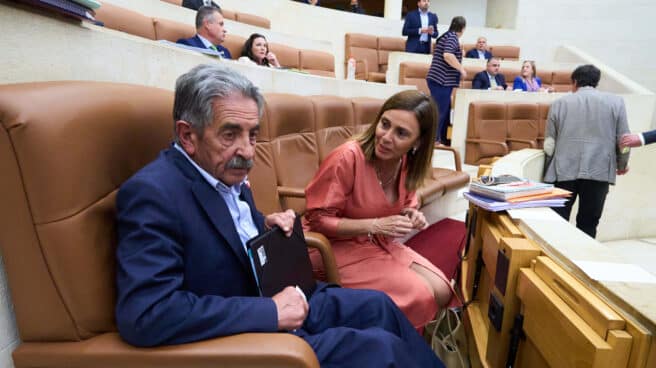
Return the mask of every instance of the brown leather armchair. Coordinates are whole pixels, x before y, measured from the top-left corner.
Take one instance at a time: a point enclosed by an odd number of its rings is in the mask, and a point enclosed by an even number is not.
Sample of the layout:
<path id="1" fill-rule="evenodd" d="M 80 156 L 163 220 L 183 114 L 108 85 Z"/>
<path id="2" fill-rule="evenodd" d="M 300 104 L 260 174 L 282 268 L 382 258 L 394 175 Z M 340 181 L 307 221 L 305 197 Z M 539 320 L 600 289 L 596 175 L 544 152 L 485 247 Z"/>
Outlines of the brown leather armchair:
<path id="1" fill-rule="evenodd" d="M 3 174 L 0 186 L 0 245 L 13 301 L 17 324 L 22 342 L 13 353 L 15 367 L 218 367 L 320 367 L 310 346 L 297 336 L 281 333 L 248 333 L 187 344 L 150 348 L 136 348 L 123 342 L 117 333 L 114 321 L 115 287 L 115 199 L 117 188 L 132 174 L 154 158 L 171 140 L 173 94 L 169 91 L 149 87 L 95 82 L 48 82 L 0 86 L 0 170 Z M 308 242 L 321 241 L 321 237 L 310 237 Z"/>

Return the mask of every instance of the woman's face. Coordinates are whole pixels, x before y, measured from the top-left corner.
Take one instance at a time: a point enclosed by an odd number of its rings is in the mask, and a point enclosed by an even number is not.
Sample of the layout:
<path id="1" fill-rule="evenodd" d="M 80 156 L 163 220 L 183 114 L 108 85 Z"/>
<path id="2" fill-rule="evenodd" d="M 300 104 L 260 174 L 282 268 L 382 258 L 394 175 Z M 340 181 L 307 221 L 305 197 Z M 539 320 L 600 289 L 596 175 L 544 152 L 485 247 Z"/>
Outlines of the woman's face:
<path id="1" fill-rule="evenodd" d="M 533 75 L 532 65 L 528 62 L 524 62 L 522 68 L 522 76 L 525 77 L 532 77 Z"/>
<path id="2" fill-rule="evenodd" d="M 268 52 L 268 46 L 266 40 L 262 37 L 256 37 L 253 42 L 251 51 L 255 59 L 258 63 L 262 62 L 266 56 Z"/>
<path id="3" fill-rule="evenodd" d="M 377 159 L 384 160 L 398 160 L 417 144 L 420 133 L 420 128 L 414 112 L 395 109 L 385 111 L 382 115 L 377 125 L 375 133 L 375 155 Z"/>

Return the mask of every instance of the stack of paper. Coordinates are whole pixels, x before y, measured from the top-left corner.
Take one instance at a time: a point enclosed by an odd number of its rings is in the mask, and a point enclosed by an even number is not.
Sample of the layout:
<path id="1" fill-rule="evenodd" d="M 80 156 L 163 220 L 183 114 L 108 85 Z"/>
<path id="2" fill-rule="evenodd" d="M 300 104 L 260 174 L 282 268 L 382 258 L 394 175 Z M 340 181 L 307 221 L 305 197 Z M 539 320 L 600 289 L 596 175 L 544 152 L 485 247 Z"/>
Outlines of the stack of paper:
<path id="1" fill-rule="evenodd" d="M 562 198 L 540 199 L 520 201 L 513 202 L 507 201 L 503 201 L 490 198 L 471 192 L 463 192 L 465 198 L 475 205 L 492 212 L 503 211 L 503 210 L 524 208 L 539 207 L 563 207 L 568 199 L 569 198 Z"/>
<path id="2" fill-rule="evenodd" d="M 491 198 L 503 201 L 521 197 L 551 193 L 554 187 L 553 184 L 549 184 L 525 180 L 520 180 L 501 184 L 495 184 L 487 185 L 477 181 L 470 182 L 469 191 L 481 195 Z"/>

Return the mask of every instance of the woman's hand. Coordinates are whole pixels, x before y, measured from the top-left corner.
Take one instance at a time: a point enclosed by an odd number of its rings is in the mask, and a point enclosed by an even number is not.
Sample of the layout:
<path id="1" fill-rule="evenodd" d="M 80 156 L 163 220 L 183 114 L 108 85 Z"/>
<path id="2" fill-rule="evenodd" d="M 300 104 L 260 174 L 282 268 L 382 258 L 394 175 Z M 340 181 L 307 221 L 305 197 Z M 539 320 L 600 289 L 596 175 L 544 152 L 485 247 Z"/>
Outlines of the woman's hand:
<path id="1" fill-rule="evenodd" d="M 274 53 L 269 51 L 266 55 L 266 59 L 268 60 L 269 64 L 275 67 L 279 68 L 280 66 L 280 65 Z"/>
<path id="2" fill-rule="evenodd" d="M 408 216 L 402 215 L 395 215 L 386 217 L 378 218 L 373 220 L 369 232 L 374 235 L 378 234 L 391 237 L 400 237 L 409 233 L 413 228 L 413 224 Z"/>
<path id="3" fill-rule="evenodd" d="M 428 224 L 423 213 L 414 208 L 406 208 L 401 211 L 403 215 L 408 217 L 412 224 L 414 229 L 419 230 L 425 229 L 428 225 Z"/>

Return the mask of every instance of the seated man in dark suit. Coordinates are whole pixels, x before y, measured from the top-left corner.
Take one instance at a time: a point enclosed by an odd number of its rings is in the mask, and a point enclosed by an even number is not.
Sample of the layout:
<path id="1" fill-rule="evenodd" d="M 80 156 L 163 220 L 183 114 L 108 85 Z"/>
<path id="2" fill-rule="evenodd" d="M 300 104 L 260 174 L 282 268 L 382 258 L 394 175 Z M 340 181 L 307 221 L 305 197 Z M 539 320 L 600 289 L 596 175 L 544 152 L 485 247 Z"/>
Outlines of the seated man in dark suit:
<path id="1" fill-rule="evenodd" d="M 437 26 L 438 18 L 436 14 L 429 11 L 430 0 L 418 0 L 417 3 L 418 8 L 417 11 L 408 12 L 405 19 L 402 31 L 402 35 L 407 36 L 405 52 L 430 54 L 431 46 L 431 38 L 437 38 L 438 34 Z"/>
<path id="2" fill-rule="evenodd" d="M 483 59 L 489 60 L 493 55 L 488 49 L 487 42 L 486 38 L 481 36 L 477 40 L 476 47 L 468 51 L 465 55 L 466 58 L 470 58 Z"/>
<path id="3" fill-rule="evenodd" d="M 152 346 L 183 343 L 246 332 L 270 332 L 293 333 L 306 341 L 314 350 L 322 367 L 444 367 L 439 360 L 391 299 L 379 291 L 346 289 L 320 282 L 311 295 L 305 295 L 291 285 L 272 297 L 261 297 L 245 247 L 246 241 L 276 224 L 290 235 L 295 214 L 290 210 L 263 216 L 255 206 L 247 179 L 255 153 L 256 139 L 263 110 L 263 97 L 251 82 L 235 71 L 218 64 L 197 66 L 177 79 L 173 113 L 174 129 L 174 144 L 122 185 L 117 196 L 117 226 L 118 232 L 116 321 L 120 335 L 129 343 L 139 346 Z"/>
<path id="4" fill-rule="evenodd" d="M 196 36 L 186 39 L 178 39 L 177 43 L 204 49 L 210 49 L 216 51 L 220 57 L 228 59 L 232 58 L 229 50 L 221 45 L 225 39 L 226 31 L 224 27 L 224 19 L 220 9 L 212 6 L 201 6 L 197 12 L 195 21 L 197 32 Z"/>
<path id="5" fill-rule="evenodd" d="M 506 90 L 508 87 L 506 83 L 504 75 L 499 72 L 500 65 L 500 61 L 496 58 L 492 57 L 487 62 L 486 70 L 478 73 L 475 75 L 472 81 L 472 89 L 497 90 Z"/>
<path id="6" fill-rule="evenodd" d="M 220 6 L 213 1 L 209 0 L 183 0 L 181 5 L 184 7 L 194 10 L 198 10 L 201 6 L 213 6 L 220 9 Z"/>

